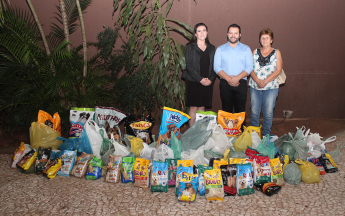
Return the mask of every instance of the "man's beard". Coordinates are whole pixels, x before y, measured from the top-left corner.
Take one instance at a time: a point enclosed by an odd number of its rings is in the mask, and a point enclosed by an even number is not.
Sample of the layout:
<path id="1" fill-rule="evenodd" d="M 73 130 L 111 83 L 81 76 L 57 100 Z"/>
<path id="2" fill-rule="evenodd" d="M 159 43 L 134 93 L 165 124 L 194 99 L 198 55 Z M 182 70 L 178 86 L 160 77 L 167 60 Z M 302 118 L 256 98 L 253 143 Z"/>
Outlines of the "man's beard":
<path id="1" fill-rule="evenodd" d="M 228 41 L 233 44 L 237 43 L 240 39 L 241 37 L 238 38 L 234 41 L 236 42 L 232 42 L 228 36 Z"/>

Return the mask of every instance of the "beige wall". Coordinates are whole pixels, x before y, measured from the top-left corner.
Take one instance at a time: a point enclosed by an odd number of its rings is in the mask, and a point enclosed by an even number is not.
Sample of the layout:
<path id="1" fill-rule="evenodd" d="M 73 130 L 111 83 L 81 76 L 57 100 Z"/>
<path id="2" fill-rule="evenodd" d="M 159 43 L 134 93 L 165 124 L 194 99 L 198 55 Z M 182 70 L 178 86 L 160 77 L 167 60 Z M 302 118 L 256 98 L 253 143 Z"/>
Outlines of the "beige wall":
<path id="1" fill-rule="evenodd" d="M 295 111 L 292 117 L 299 118 L 318 117 L 345 118 L 343 110 L 345 106 L 344 94 L 345 90 L 345 75 L 342 65 L 345 49 L 345 44 L 343 38 L 345 34 L 345 0 L 319 0 L 315 1 L 309 0 L 259 0 L 198 0 L 196 5 L 192 0 L 175 1 L 169 16 L 188 23 L 192 26 L 199 22 L 203 22 L 208 25 L 210 41 L 217 47 L 226 42 L 226 35 L 227 27 L 234 22 L 242 27 L 242 37 L 241 42 L 250 46 L 252 50 L 259 47 L 258 34 L 262 28 L 268 27 L 273 30 L 275 38 L 273 46 L 281 51 L 284 63 L 283 67 L 287 75 L 287 82 L 280 89 L 275 111 L 275 117 L 282 117 L 282 110 L 287 109 Z M 87 41 L 96 41 L 96 36 L 103 29 L 102 25 L 112 26 L 117 17 L 112 17 L 112 0 L 94 0 L 84 16 L 87 37 Z M 57 0 L 44 1 L 40 0 L 31 0 L 47 34 L 56 10 Z M 214 88 L 213 111 L 221 109 L 219 90 L 219 80 L 217 79 Z M 72 43 L 76 45 L 82 44 L 80 30 L 71 37 Z M 11 0 L 11 5 L 19 5 L 27 7 L 25 1 Z M 88 57 L 96 53 L 96 49 L 89 49 Z M 183 37 L 177 36 L 178 40 L 183 44 L 187 42 Z M 247 108 L 248 115 L 250 112 L 248 93 Z"/>

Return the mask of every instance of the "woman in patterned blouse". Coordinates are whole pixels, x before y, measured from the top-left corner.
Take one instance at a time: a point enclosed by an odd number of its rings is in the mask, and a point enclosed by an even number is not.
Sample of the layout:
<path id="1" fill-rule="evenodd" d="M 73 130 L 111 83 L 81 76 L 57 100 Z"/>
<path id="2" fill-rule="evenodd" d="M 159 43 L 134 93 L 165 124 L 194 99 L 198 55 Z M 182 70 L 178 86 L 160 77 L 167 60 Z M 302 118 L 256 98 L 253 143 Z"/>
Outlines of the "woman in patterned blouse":
<path id="1" fill-rule="evenodd" d="M 273 112 L 275 105 L 276 99 L 278 95 L 279 89 L 279 84 L 277 78 L 281 72 L 283 63 L 280 51 L 271 47 L 274 39 L 272 31 L 268 28 L 261 30 L 259 37 L 259 41 L 261 45 L 261 48 L 254 50 L 253 53 L 254 62 L 253 71 L 250 75 L 251 77 L 249 81 L 250 90 L 251 106 L 251 125 L 254 126 L 259 127 L 260 123 L 260 119 L 261 109 L 263 114 L 263 118 L 262 135 L 264 136 L 270 134 L 273 118 Z"/>

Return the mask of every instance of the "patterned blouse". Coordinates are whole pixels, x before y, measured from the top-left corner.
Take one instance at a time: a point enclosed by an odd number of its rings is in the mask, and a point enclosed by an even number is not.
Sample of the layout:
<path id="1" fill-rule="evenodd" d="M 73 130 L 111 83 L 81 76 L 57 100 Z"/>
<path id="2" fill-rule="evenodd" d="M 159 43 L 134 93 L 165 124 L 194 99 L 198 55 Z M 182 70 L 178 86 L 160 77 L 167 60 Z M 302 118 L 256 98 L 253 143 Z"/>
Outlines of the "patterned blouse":
<path id="1" fill-rule="evenodd" d="M 256 49 L 256 51 L 253 58 L 254 58 L 254 62 L 253 69 L 258 78 L 263 80 L 265 79 L 276 70 L 277 58 L 276 53 L 276 49 L 273 50 L 268 56 L 264 57 L 262 55 L 260 49 Z M 279 88 L 279 84 L 277 78 L 270 82 L 263 88 L 259 88 L 256 82 L 250 77 L 249 84 L 249 86 L 255 89 L 260 90 L 264 90 L 275 89 Z"/>

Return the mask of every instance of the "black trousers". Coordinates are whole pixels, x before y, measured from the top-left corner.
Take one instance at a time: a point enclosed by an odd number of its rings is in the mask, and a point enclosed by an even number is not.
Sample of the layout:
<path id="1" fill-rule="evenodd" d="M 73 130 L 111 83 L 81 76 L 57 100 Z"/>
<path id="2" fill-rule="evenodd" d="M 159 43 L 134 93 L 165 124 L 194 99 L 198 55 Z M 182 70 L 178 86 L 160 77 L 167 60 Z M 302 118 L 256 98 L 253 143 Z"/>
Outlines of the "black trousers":
<path id="1" fill-rule="evenodd" d="M 229 85 L 227 81 L 221 78 L 219 87 L 220 89 L 220 93 L 222 104 L 222 110 L 231 113 L 236 113 L 245 112 L 245 109 L 247 97 L 247 80 L 242 79 L 238 82 L 240 82 L 239 86 L 235 87 Z M 246 125 L 246 121 L 244 121 L 244 125 Z"/>

